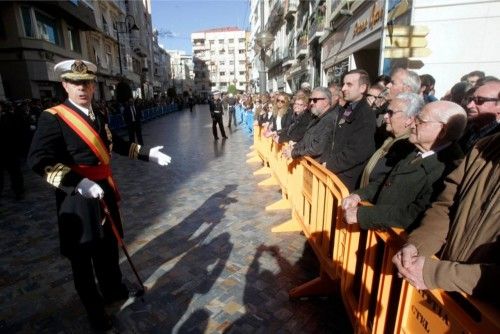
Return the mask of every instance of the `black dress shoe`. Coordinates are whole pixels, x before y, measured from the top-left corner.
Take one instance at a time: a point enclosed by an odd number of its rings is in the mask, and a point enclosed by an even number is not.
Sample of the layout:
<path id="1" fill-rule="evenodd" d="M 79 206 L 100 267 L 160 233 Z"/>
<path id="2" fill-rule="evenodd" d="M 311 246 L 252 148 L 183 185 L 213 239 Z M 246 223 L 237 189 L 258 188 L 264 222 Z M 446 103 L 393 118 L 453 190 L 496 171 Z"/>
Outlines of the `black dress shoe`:
<path id="1" fill-rule="evenodd" d="M 109 293 L 104 294 L 103 299 L 105 304 L 108 305 L 118 302 L 127 300 L 130 296 L 130 293 L 128 289 L 125 285 L 121 285 L 118 289 Z"/>
<path id="2" fill-rule="evenodd" d="M 218 140 L 219 138 L 220 137 L 215 137 L 214 140 Z"/>
<path id="3" fill-rule="evenodd" d="M 102 312 L 93 312 L 88 314 L 88 319 L 91 326 L 94 330 L 99 331 L 107 331 L 112 329 L 113 328 L 113 324 L 111 318 L 105 311 L 100 311 Z"/>
<path id="4" fill-rule="evenodd" d="M 227 136 L 223 136 L 224 139 L 228 139 L 228 137 Z"/>

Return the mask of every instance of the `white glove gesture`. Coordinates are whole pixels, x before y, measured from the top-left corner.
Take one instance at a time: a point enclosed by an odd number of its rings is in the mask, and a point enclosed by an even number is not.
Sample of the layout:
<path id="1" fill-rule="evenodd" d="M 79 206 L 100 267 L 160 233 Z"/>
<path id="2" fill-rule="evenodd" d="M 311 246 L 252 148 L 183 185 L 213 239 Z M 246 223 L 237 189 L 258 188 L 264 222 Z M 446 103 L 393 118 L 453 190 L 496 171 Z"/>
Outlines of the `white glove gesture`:
<path id="1" fill-rule="evenodd" d="M 149 158 L 149 160 L 156 163 L 161 166 L 167 166 L 171 161 L 171 157 L 159 151 L 164 147 L 162 146 L 157 146 L 155 147 L 150 149 Z"/>
<path id="2" fill-rule="evenodd" d="M 98 184 L 91 180 L 87 178 L 85 178 L 80 181 L 76 187 L 76 191 L 84 197 L 94 199 L 98 199 L 96 198 L 102 199 L 104 196 L 104 192 L 102 188 Z"/>

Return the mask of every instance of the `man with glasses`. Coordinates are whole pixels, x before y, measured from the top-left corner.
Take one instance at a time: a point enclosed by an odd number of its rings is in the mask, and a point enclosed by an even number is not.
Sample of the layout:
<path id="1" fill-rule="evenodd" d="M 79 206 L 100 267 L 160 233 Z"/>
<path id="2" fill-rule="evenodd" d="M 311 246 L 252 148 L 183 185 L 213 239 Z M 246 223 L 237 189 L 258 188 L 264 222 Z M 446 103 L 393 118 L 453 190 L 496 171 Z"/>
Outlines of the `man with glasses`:
<path id="1" fill-rule="evenodd" d="M 393 257 L 393 261 L 402 277 L 419 290 L 434 289 L 438 288 L 447 291 L 458 291 L 487 301 L 498 307 L 500 303 L 500 290 L 498 286 L 500 274 L 500 267 L 498 259 L 500 238 L 500 188 L 500 132 L 478 141 L 461 165 L 446 178 L 445 188 L 438 198 L 426 212 L 418 228 L 409 235 L 406 245 Z M 432 256 L 437 254 L 439 259 Z"/>
<path id="2" fill-rule="evenodd" d="M 469 152 L 478 140 L 487 136 L 500 132 L 500 101 L 499 97 L 500 91 L 500 80 L 493 80 L 487 82 L 481 86 L 477 87 L 474 92 L 472 97 L 468 101 L 467 105 L 468 113 L 469 125 L 465 135 L 460 139 L 460 144 L 464 152 Z"/>
<path id="3" fill-rule="evenodd" d="M 325 153 L 321 158 L 321 161 L 326 163 L 326 167 L 339 177 L 350 191 L 356 189 L 365 164 L 375 150 L 375 142 L 374 137 L 376 125 L 375 115 L 368 105 L 364 96 L 368 90 L 370 81 L 366 70 L 350 70 L 344 77 L 342 91 L 344 95 L 344 99 L 349 102 L 346 109 L 340 114 L 336 122 L 329 140 L 326 144 Z"/>
<path id="4" fill-rule="evenodd" d="M 407 125 L 411 130 L 409 140 L 416 146 L 417 151 L 412 152 L 395 166 L 387 177 L 381 177 L 355 192 L 344 199 L 342 205 L 345 211 L 344 217 L 346 222 L 350 224 L 359 223 L 362 229 L 399 227 L 407 229 L 416 227 L 414 223 L 420 221 L 421 216 L 443 189 L 443 180 L 449 173 L 457 167 L 463 158 L 463 153 L 460 148 L 454 141 L 461 136 L 466 124 L 466 114 L 462 107 L 449 101 L 436 101 L 426 105 L 417 116 L 408 120 Z M 372 202 L 374 206 L 357 206 L 362 200 Z"/>
<path id="5" fill-rule="evenodd" d="M 379 149 L 374 153 L 365 166 L 361 179 L 360 188 L 366 187 L 369 183 L 387 175 L 398 162 L 406 157 L 411 152 L 415 149 L 413 144 L 409 142 L 410 129 L 408 125 L 412 118 L 418 114 L 424 105 L 424 101 L 420 95 L 412 93 L 399 93 L 396 98 L 391 101 L 384 115 L 385 127 L 387 131 L 390 135 Z"/>
<path id="6" fill-rule="evenodd" d="M 331 93 L 327 88 L 319 87 L 313 90 L 309 99 L 309 103 L 311 112 L 315 117 L 309 124 L 303 138 L 298 142 L 289 146 L 283 153 L 285 157 L 294 159 L 303 156 L 309 156 L 316 159 L 322 155 L 325 148 L 326 143 L 330 137 L 334 126 L 337 114 L 333 110 L 331 106 Z"/>

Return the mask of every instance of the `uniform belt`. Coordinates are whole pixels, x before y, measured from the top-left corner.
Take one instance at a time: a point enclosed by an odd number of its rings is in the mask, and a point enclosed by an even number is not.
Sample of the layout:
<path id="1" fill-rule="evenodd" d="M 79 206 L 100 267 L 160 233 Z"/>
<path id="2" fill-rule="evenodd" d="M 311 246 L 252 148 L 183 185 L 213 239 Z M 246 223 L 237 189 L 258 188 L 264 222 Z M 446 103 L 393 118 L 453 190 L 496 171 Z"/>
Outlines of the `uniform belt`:
<path id="1" fill-rule="evenodd" d="M 73 171 L 93 181 L 107 180 L 109 184 L 112 188 L 114 192 L 116 201 L 120 201 L 120 195 L 117 187 L 112 176 L 112 174 L 110 166 L 106 164 L 94 165 L 83 165 L 72 165 L 70 166 Z"/>
<path id="2" fill-rule="evenodd" d="M 104 180 L 111 176 L 111 169 L 109 165 L 100 164 L 102 165 L 70 165 L 71 169 L 77 173 L 93 181 L 97 181 Z"/>

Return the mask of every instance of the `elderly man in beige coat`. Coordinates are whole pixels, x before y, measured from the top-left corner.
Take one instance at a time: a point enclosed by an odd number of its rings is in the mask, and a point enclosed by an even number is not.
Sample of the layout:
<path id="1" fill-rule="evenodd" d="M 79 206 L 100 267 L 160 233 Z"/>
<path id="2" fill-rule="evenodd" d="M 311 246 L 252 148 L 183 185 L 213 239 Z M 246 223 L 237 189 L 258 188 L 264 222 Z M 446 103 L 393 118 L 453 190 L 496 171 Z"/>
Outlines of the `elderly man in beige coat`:
<path id="1" fill-rule="evenodd" d="M 418 289 L 430 289 L 439 288 L 449 291 L 460 291 L 494 303 L 498 306 L 500 299 L 500 290 L 498 284 L 500 277 L 499 255 L 500 241 L 500 133 L 480 140 L 458 168 L 448 176 L 444 190 L 435 203 L 426 212 L 420 226 L 409 235 L 408 242 L 394 257 L 393 261 L 403 277 Z M 432 258 L 433 254 L 439 254 L 440 259 Z"/>

